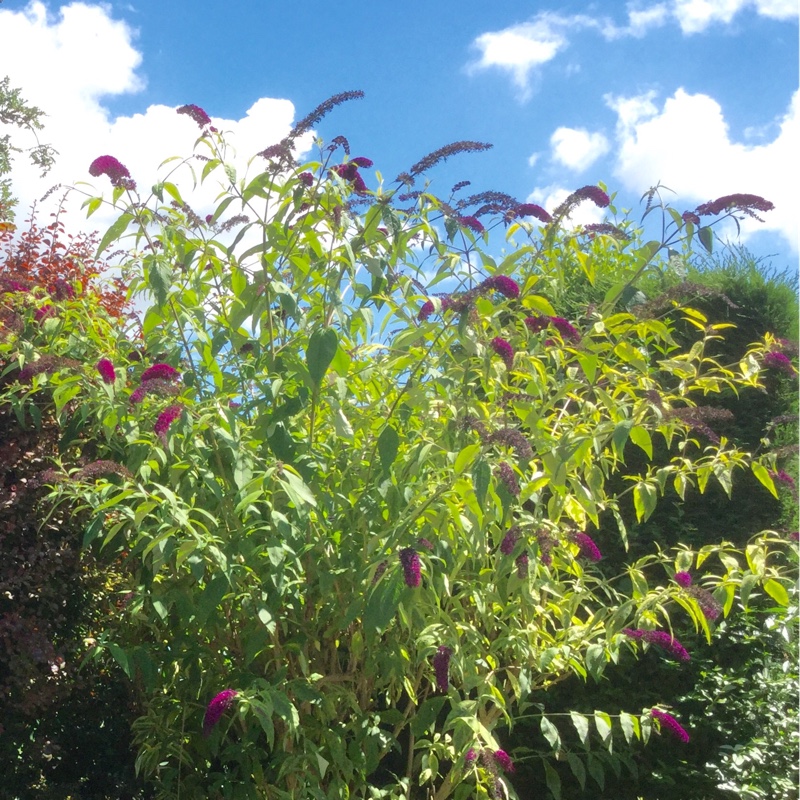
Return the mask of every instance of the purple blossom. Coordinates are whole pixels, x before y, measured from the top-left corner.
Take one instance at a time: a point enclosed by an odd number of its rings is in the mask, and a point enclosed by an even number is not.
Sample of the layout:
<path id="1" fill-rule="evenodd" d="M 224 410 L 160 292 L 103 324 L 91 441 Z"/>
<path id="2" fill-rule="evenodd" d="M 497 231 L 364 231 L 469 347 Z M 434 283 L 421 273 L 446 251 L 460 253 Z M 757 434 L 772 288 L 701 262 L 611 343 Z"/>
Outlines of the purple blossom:
<path id="1" fill-rule="evenodd" d="M 434 305 L 432 301 L 428 299 L 423 305 L 420 309 L 418 313 L 418 320 L 423 322 L 428 320 L 429 316 L 433 313 L 434 309 Z"/>
<path id="2" fill-rule="evenodd" d="M 628 240 L 632 237 L 622 229 L 610 223 L 593 223 L 584 225 L 581 232 L 588 235 L 591 240 L 597 235 L 606 235 L 618 240 Z"/>
<path id="3" fill-rule="evenodd" d="M 34 320 L 37 322 L 41 322 L 47 318 L 55 315 L 56 311 L 52 305 L 47 304 L 38 308 L 34 313 Z"/>
<path id="4" fill-rule="evenodd" d="M 476 761 L 478 753 L 474 748 L 470 748 L 466 753 L 464 757 L 465 766 L 469 767 Z"/>
<path id="5" fill-rule="evenodd" d="M 579 342 L 581 338 L 580 334 L 572 324 L 563 317 L 549 317 L 549 323 L 559 331 L 563 339 L 575 342 Z"/>
<path id="6" fill-rule="evenodd" d="M 203 128 L 211 123 L 211 120 L 207 113 L 199 106 L 192 104 L 188 104 L 182 106 L 177 109 L 177 114 L 185 114 L 189 116 L 197 123 L 200 128 Z"/>
<path id="7" fill-rule="evenodd" d="M 127 478 L 132 478 L 130 471 L 123 465 L 111 460 L 97 460 L 85 466 L 73 475 L 73 479 L 77 481 L 95 478 L 103 475 L 114 474 Z"/>
<path id="8" fill-rule="evenodd" d="M 500 545 L 500 552 L 504 555 L 510 555 L 513 551 L 516 544 L 519 538 L 520 532 L 519 526 L 512 526 L 506 533 Z"/>
<path id="9" fill-rule="evenodd" d="M 490 345 L 494 352 L 501 357 L 505 364 L 507 369 L 511 370 L 513 366 L 514 355 L 514 351 L 511 345 L 506 340 L 501 337 L 496 337 L 491 340 Z"/>
<path id="10" fill-rule="evenodd" d="M 125 166 L 114 157 L 109 155 L 103 155 L 95 159 L 89 167 L 89 173 L 94 177 L 98 177 L 102 175 L 108 176 L 113 186 L 133 190 L 137 186 L 131 178 L 129 171 Z"/>
<path id="11" fill-rule="evenodd" d="M 506 772 L 513 773 L 515 770 L 513 762 L 509 755 L 503 750 L 499 749 L 493 753 L 493 757 L 496 763 Z"/>
<path id="12" fill-rule="evenodd" d="M 307 187 L 313 186 L 314 180 L 314 175 L 310 172 L 306 171 L 298 175 L 298 180 L 302 183 Z"/>
<path id="13" fill-rule="evenodd" d="M 682 218 L 685 223 L 691 223 L 695 225 L 700 225 L 701 223 L 700 217 L 696 213 L 689 211 L 687 211 L 682 214 Z"/>
<path id="14" fill-rule="evenodd" d="M 515 559 L 515 563 L 517 570 L 517 574 L 520 579 L 524 579 L 528 575 L 529 563 L 529 557 L 527 553 L 523 552 Z"/>
<path id="15" fill-rule="evenodd" d="M 452 653 L 451 647 L 443 646 L 439 646 L 436 653 L 433 658 L 433 665 L 435 670 L 437 690 L 442 693 L 447 693 L 449 682 L 449 666 Z"/>
<path id="16" fill-rule="evenodd" d="M 594 562 L 598 562 L 602 559 L 602 555 L 596 544 L 590 536 L 583 532 L 574 532 L 570 537 L 573 542 L 579 546 L 579 555 L 588 559 Z"/>
<path id="17" fill-rule="evenodd" d="M 550 223 L 552 219 L 551 215 L 546 210 L 540 206 L 535 204 L 528 203 L 526 204 L 521 204 L 516 207 L 516 214 L 521 217 L 531 216 L 545 223 Z"/>
<path id="18" fill-rule="evenodd" d="M 115 370 L 112 361 L 106 358 L 104 358 L 97 361 L 96 368 L 104 382 L 108 384 L 112 384 L 115 382 L 116 376 Z"/>
<path id="19" fill-rule="evenodd" d="M 411 588 L 418 588 L 421 582 L 421 563 L 418 553 L 412 548 L 408 547 L 400 551 L 399 556 L 404 572 L 404 579 L 407 586 Z"/>
<path id="20" fill-rule="evenodd" d="M 409 173 L 402 173 L 397 180 L 407 177 L 412 178 L 426 171 L 441 162 L 454 155 L 462 153 L 483 151 L 491 148 L 492 144 L 470 141 L 457 141 L 444 146 L 428 154 L 410 168 Z"/>
<path id="21" fill-rule="evenodd" d="M 533 333 L 537 333 L 546 329 L 549 324 L 549 317 L 540 315 L 525 317 L 524 323 L 529 330 Z"/>
<path id="22" fill-rule="evenodd" d="M 433 551 L 434 547 L 433 543 L 428 539 L 423 537 L 417 539 L 418 545 L 423 548 L 429 551 Z"/>
<path id="23" fill-rule="evenodd" d="M 385 572 L 388 566 L 388 560 L 383 560 L 385 561 L 380 562 L 376 568 L 374 575 L 372 579 L 371 584 L 373 586 L 378 582 Z"/>
<path id="24" fill-rule="evenodd" d="M 351 159 L 349 163 L 355 164 L 358 168 L 369 168 L 373 166 L 373 161 L 366 157 L 360 156 Z"/>
<path id="25" fill-rule="evenodd" d="M 770 352 L 765 355 L 763 362 L 764 366 L 773 369 L 787 373 L 787 374 L 794 375 L 796 371 L 789 358 L 784 353 L 778 352 Z"/>
<path id="26" fill-rule="evenodd" d="M 634 629 L 627 628 L 622 630 L 622 633 L 631 638 L 644 641 L 660 648 L 678 660 L 686 662 L 690 661 L 690 656 L 688 652 L 678 640 L 665 631 Z"/>
<path id="27" fill-rule="evenodd" d="M 568 196 L 554 211 L 553 217 L 558 218 L 566 216 L 576 207 L 585 200 L 590 200 L 597 206 L 601 208 L 607 207 L 610 203 L 610 197 L 600 187 L 592 185 L 587 185 L 577 190 Z"/>
<path id="28" fill-rule="evenodd" d="M 160 380 L 173 380 L 177 378 L 178 374 L 176 369 L 165 363 L 156 363 L 144 371 L 141 377 L 141 383 L 145 383 L 151 380 L 159 379 Z"/>
<path id="29" fill-rule="evenodd" d="M 213 729 L 219 721 L 222 715 L 233 703 L 233 698 L 237 695 L 237 691 L 230 689 L 226 689 L 216 695 L 209 703 L 206 710 L 203 721 L 203 736 L 208 737 Z"/>
<path id="30" fill-rule="evenodd" d="M 683 743 L 688 743 L 690 739 L 688 732 L 682 727 L 672 715 L 654 707 L 651 712 L 654 719 L 658 721 L 661 727 L 665 727 Z"/>
<path id="31" fill-rule="evenodd" d="M 539 549 L 539 557 L 542 564 L 549 567 L 552 563 L 552 559 L 551 552 L 556 542 L 546 529 L 541 529 L 535 534 Z"/>
<path id="32" fill-rule="evenodd" d="M 167 407 L 158 416 L 154 425 L 154 431 L 165 444 L 166 442 L 166 437 L 171 424 L 180 417 L 183 411 L 183 406 L 176 404 Z"/>
<path id="33" fill-rule="evenodd" d="M 483 233 L 485 229 L 481 222 L 475 216 L 460 216 L 456 218 L 460 225 L 468 228 L 479 234 Z"/>
<path id="34" fill-rule="evenodd" d="M 530 443 L 520 431 L 514 428 L 507 427 L 496 431 L 487 437 L 485 441 L 489 443 L 497 442 L 513 448 L 519 457 L 529 461 L 533 456 L 533 450 Z"/>
<path id="35" fill-rule="evenodd" d="M 520 487 L 512 467 L 506 462 L 502 462 L 495 468 L 495 476 L 503 483 L 510 494 L 515 497 L 518 497 L 520 493 Z"/>
<path id="36" fill-rule="evenodd" d="M 796 491 L 796 484 L 794 478 L 782 469 L 777 471 L 772 471 L 769 473 L 773 480 L 788 486 L 792 491 Z"/>
<path id="37" fill-rule="evenodd" d="M 725 196 L 698 206 L 695 210 L 696 215 L 703 216 L 715 216 L 724 211 L 730 211 L 737 210 L 758 219 L 754 211 L 766 212 L 774 209 L 774 204 L 757 195 L 739 193 Z"/>
<path id="38" fill-rule="evenodd" d="M 674 578 L 675 582 L 680 586 L 684 588 L 689 588 L 692 584 L 692 577 L 689 572 L 683 571 L 679 571 L 675 573 Z"/>
<path id="39" fill-rule="evenodd" d="M 514 299 L 519 297 L 520 291 L 519 286 L 516 281 L 509 277 L 504 275 L 495 275 L 485 280 L 480 286 L 484 290 L 493 290 L 505 296 L 505 297 Z"/>
<path id="40" fill-rule="evenodd" d="M 704 616 L 710 621 L 714 621 L 719 617 L 723 610 L 722 605 L 714 598 L 712 594 L 702 587 L 696 586 L 689 586 L 685 591 L 696 600 Z"/>
<path id="41" fill-rule="evenodd" d="M 147 385 L 139 385 L 131 394 L 129 401 L 132 404 L 137 404 L 141 402 L 144 398 L 147 392 Z"/>
<path id="42" fill-rule="evenodd" d="M 30 362 L 19 372 L 17 379 L 21 382 L 26 382 L 31 380 L 35 376 L 43 373 L 52 374 L 62 369 L 77 368 L 81 363 L 73 359 L 52 355 L 43 355 L 38 360 Z"/>

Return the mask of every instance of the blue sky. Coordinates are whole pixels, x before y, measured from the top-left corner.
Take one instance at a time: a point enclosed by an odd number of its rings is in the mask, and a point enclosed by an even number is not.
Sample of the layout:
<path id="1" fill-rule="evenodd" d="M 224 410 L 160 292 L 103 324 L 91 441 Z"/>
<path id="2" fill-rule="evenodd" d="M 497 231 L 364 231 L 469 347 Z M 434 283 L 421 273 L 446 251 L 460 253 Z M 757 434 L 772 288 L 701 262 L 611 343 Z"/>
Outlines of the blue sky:
<path id="1" fill-rule="evenodd" d="M 471 179 L 473 190 L 495 189 L 553 208 L 568 191 L 601 180 L 618 193 L 618 206 L 637 209 L 639 196 L 658 179 L 677 191 L 674 202 L 680 210 L 734 191 L 760 194 L 777 204 L 764 225 L 745 224 L 745 243 L 779 267 L 797 265 L 799 205 L 798 0 L 668 0 L 646 2 L 456 3 L 281 2 L 246 0 L 230 3 L 136 0 L 103 4 L 6 1 L 0 7 L 0 71 L 51 115 L 42 138 L 61 151 L 57 171 L 41 184 L 27 168 L 19 169 L 18 192 L 27 203 L 57 180 L 65 184 L 89 179 L 86 169 L 94 156 L 109 152 L 127 164 L 141 185 L 154 178 L 161 159 L 189 151 L 196 132 L 189 120 L 173 113 L 182 103 L 198 103 L 233 136 L 243 158 L 278 140 L 293 122 L 325 98 L 346 89 L 363 89 L 366 98 L 337 108 L 317 129 L 322 138 L 347 135 L 355 155 L 367 155 L 388 180 L 430 151 L 460 138 L 492 142 L 493 151 L 463 156 L 431 172 L 433 190 L 445 195 L 457 180 Z"/>

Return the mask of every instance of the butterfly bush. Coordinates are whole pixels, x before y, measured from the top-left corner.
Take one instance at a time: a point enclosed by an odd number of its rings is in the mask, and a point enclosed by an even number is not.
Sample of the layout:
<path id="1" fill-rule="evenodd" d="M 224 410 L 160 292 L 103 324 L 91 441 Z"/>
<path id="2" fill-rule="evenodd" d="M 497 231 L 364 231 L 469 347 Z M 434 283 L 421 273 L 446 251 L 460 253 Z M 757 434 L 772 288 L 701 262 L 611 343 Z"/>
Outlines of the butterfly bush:
<path id="1" fill-rule="evenodd" d="M 142 713 L 134 728 L 142 773 L 170 800 L 249 796 L 362 797 L 367 786 L 387 795 L 409 785 L 430 797 L 512 796 L 516 751 L 497 737 L 524 712 L 546 731 L 550 687 L 574 675 L 600 680 L 617 665 L 621 648 L 640 658 L 639 641 L 683 663 L 690 655 L 672 634 L 691 600 L 709 621 L 722 613 L 712 594 L 672 569 L 674 554 L 648 549 L 647 520 L 667 486 L 704 488 L 707 476 L 730 484 L 735 470 L 748 469 L 766 486 L 776 463 L 741 451 L 714 430 L 732 421 L 723 410 L 689 405 L 712 387 L 731 392 L 761 391 L 788 347 L 765 338 L 743 354 L 745 367 L 723 368 L 707 356 L 724 330 L 674 334 L 683 321 L 670 300 L 655 321 L 630 313 L 621 298 L 649 270 L 661 279 L 662 255 L 688 244 L 690 220 L 765 208 L 747 195 L 719 202 L 686 218 L 666 212 L 661 249 L 647 262 L 641 231 L 617 215 L 603 186 L 583 186 L 551 210 L 495 190 L 466 195 L 463 180 L 446 201 L 430 194 L 429 172 L 448 159 L 489 149 L 481 142 L 457 141 L 436 149 L 372 191 L 361 173 L 374 165 L 340 136 L 300 162 L 324 115 L 363 94 L 354 90 L 328 98 L 277 141 L 264 141 L 245 175 L 228 163 L 228 145 L 199 105 L 179 107 L 201 130 L 186 174 L 222 191 L 212 207 L 194 210 L 172 193 L 141 198 L 127 168 L 113 156 L 99 156 L 89 173 L 110 179 L 119 217 L 102 248 L 131 247 L 123 259 L 144 324 L 127 329 L 65 297 L 20 292 L 0 278 L 2 302 L 22 303 L 23 325 L 6 348 L 28 370 L 26 383 L 12 370 L 7 395 L 21 417 L 33 415 L 51 391 L 58 424 L 70 433 L 60 464 L 43 465 L 53 500 L 75 502 L 89 520 L 84 541 L 113 567 L 131 600 L 99 623 L 97 655 L 131 675 Z M 733 592 L 747 574 L 766 587 L 787 584 L 764 550 L 763 575 L 747 572 L 746 559 L 729 551 L 714 580 Z M 566 276 L 577 252 L 598 270 L 593 303 L 576 303 Z M 607 215 L 596 226 L 564 231 L 563 219 L 585 201 Z M 642 532 L 625 581 L 616 555 L 632 525 Z M 537 741 L 525 761 L 541 775 L 556 753 Z M 676 732 L 661 711 L 646 709 L 639 717 Z M 44 326 L 31 317 L 45 299 L 55 319 Z M 488 246 L 496 230 L 509 236 L 499 249 Z M 614 620 L 614 634 L 586 619 Z M 236 725 L 219 726 L 236 704 Z M 183 416 L 186 436 L 169 436 Z M 163 179 L 179 186 L 181 167 Z M 649 440 L 664 450 L 643 457 Z M 457 224 L 479 235 L 456 236 Z M 49 379 L 29 383 L 36 369 Z"/>

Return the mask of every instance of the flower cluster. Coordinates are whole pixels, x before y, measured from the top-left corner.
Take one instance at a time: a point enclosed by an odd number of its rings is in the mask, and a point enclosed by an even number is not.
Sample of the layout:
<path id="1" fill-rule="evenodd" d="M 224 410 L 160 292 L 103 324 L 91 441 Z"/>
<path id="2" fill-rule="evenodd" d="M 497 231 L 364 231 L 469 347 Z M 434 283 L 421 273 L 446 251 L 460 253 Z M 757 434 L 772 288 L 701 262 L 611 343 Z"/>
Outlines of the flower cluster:
<path id="1" fill-rule="evenodd" d="M 154 380 L 164 380 L 171 381 L 177 379 L 178 375 L 178 371 L 168 364 L 159 362 L 145 369 L 140 379 L 141 383 L 145 383 Z"/>
<path id="2" fill-rule="evenodd" d="M 378 564 L 372 579 L 371 584 L 373 587 L 378 582 L 385 572 L 388 566 L 388 561 L 384 560 Z"/>
<path id="3" fill-rule="evenodd" d="M 503 275 L 495 275 L 483 281 L 475 287 L 464 293 L 440 296 L 441 313 L 451 310 L 455 312 L 461 312 L 470 307 L 476 298 L 489 292 L 494 291 L 510 299 L 518 299 L 520 292 L 519 285 L 510 277 Z M 433 301 L 427 300 L 420 309 L 418 316 L 419 321 L 426 321 L 434 310 Z"/>
<path id="4" fill-rule="evenodd" d="M 610 223 L 592 223 L 583 226 L 581 232 L 582 233 L 589 236 L 590 239 L 598 235 L 606 235 L 621 241 L 626 241 L 630 239 L 630 235 L 618 227 Z"/>
<path id="5" fill-rule="evenodd" d="M 531 216 L 539 220 L 544 223 L 548 223 L 552 222 L 552 217 L 546 210 L 537 204 L 526 203 L 524 204 L 520 204 L 515 208 L 516 215 L 522 217 Z"/>
<path id="6" fill-rule="evenodd" d="M 297 179 L 307 187 L 311 187 L 314 182 L 314 175 L 310 172 L 306 171 L 299 174 Z"/>
<path id="7" fill-rule="evenodd" d="M 654 707 L 651 712 L 654 719 L 658 721 L 660 726 L 666 728 L 681 741 L 684 743 L 688 743 L 690 739 L 688 732 L 682 727 L 672 715 Z"/>
<path id="8" fill-rule="evenodd" d="M 62 369 L 77 368 L 81 364 L 76 360 L 54 355 L 43 355 L 37 360 L 29 363 L 19 371 L 18 380 L 21 382 L 28 382 L 36 375 L 45 373 L 52 374 Z"/>
<path id="9" fill-rule="evenodd" d="M 452 653 L 452 649 L 443 645 L 438 647 L 437 651 L 433 658 L 433 663 L 436 679 L 437 690 L 442 693 L 446 693 L 449 685 L 449 666 Z"/>
<path id="10" fill-rule="evenodd" d="M 544 528 L 537 531 L 535 535 L 539 550 L 539 559 L 543 565 L 548 566 L 552 565 L 552 558 L 551 551 L 558 541 Z"/>
<path id="11" fill-rule="evenodd" d="M 359 172 L 359 165 L 365 165 L 369 166 L 373 163 L 368 159 L 361 157 L 333 167 L 332 171 L 338 175 L 344 180 L 350 182 L 355 192 L 361 194 L 366 193 L 368 188 Z"/>
<path id="12" fill-rule="evenodd" d="M 729 410 L 707 406 L 693 407 L 669 410 L 665 415 L 665 419 L 679 419 L 687 425 L 690 429 L 703 434 L 712 442 L 716 444 L 720 443 L 720 436 L 710 427 L 708 423 L 729 423 L 733 418 L 733 414 Z"/>
<path id="13" fill-rule="evenodd" d="M 558 219 L 568 215 L 580 204 L 586 200 L 591 200 L 594 204 L 600 208 L 604 208 L 608 207 L 610 203 L 610 199 L 606 192 L 597 186 L 591 185 L 587 185 L 577 190 L 571 194 L 554 210 L 553 217 Z"/>
<path id="14" fill-rule="evenodd" d="M 797 372 L 789 358 L 783 352 L 773 351 L 768 353 L 764 356 L 763 363 L 765 367 L 786 373 L 786 374 L 794 376 Z"/>
<path id="15" fill-rule="evenodd" d="M 207 113 L 199 106 L 192 104 L 188 104 L 182 106 L 177 109 L 177 114 L 185 114 L 192 118 L 201 129 L 211 124 L 211 120 Z"/>
<path id="16" fill-rule="evenodd" d="M 678 660 L 686 662 L 690 661 L 690 656 L 688 652 L 678 640 L 665 631 L 635 629 L 625 628 L 621 632 L 630 638 L 643 641 L 656 646 L 663 650 Z"/>
<path id="17" fill-rule="evenodd" d="M 462 153 L 484 151 L 492 148 L 491 144 L 472 141 L 458 141 L 449 144 L 430 153 L 417 162 L 410 168 L 409 172 L 404 174 L 412 179 L 418 175 L 430 169 L 437 164 L 444 161 L 451 156 Z"/>
<path id="18" fill-rule="evenodd" d="M 412 548 L 408 547 L 401 550 L 399 556 L 404 573 L 404 580 L 407 586 L 411 588 L 416 588 L 420 586 L 421 580 L 421 563 L 418 553 Z"/>
<path id="19" fill-rule="evenodd" d="M 512 467 L 506 462 L 502 462 L 495 468 L 495 475 L 505 486 L 509 493 L 514 497 L 518 497 L 520 493 L 520 487 Z"/>
<path id="20" fill-rule="evenodd" d="M 579 546 L 579 555 L 588 559 L 594 562 L 599 562 L 602 558 L 602 554 L 596 544 L 590 536 L 584 532 L 574 532 L 569 535 L 570 540 Z"/>
<path id="21" fill-rule="evenodd" d="M 516 281 L 509 277 L 504 275 L 495 275 L 483 281 L 479 286 L 481 293 L 491 290 L 495 291 L 511 299 L 515 299 L 519 297 L 520 291 L 519 286 Z"/>
<path id="22" fill-rule="evenodd" d="M 183 406 L 177 404 L 166 407 L 158 416 L 154 425 L 154 431 L 165 444 L 168 431 L 173 422 L 177 420 L 181 415 L 183 411 Z"/>
<path id="23" fill-rule="evenodd" d="M 95 177 L 103 175 L 109 176 L 112 186 L 132 190 L 136 189 L 136 184 L 131 178 L 129 170 L 120 162 L 115 157 L 108 155 L 103 155 L 95 159 L 91 164 L 89 168 L 89 174 Z"/>
<path id="24" fill-rule="evenodd" d="M 100 476 L 111 474 L 115 474 L 127 478 L 132 478 L 130 471 L 123 465 L 111 460 L 97 460 L 85 466 L 72 476 L 74 480 L 82 480 L 93 479 Z"/>
<path id="25" fill-rule="evenodd" d="M 529 557 L 527 553 L 523 552 L 515 559 L 515 563 L 517 570 L 517 574 L 520 579 L 524 579 L 528 575 L 529 563 Z"/>
<path id="26" fill-rule="evenodd" d="M 692 577 L 690 573 L 683 571 L 679 571 L 674 574 L 674 579 L 677 584 L 683 588 L 689 588 L 692 584 Z"/>
<path id="27" fill-rule="evenodd" d="M 520 458 L 529 461 L 533 456 L 533 450 L 530 443 L 520 431 L 514 428 L 507 427 L 494 432 L 486 437 L 485 441 L 488 443 L 499 443 L 512 448 Z"/>
<path id="28" fill-rule="evenodd" d="M 511 370 L 513 366 L 514 356 L 514 350 L 508 341 L 501 337 L 496 337 L 491 340 L 490 345 L 491 349 L 503 360 L 507 369 Z"/>
<path id="29" fill-rule="evenodd" d="M 783 470 L 782 469 L 777 471 L 772 471 L 769 473 L 773 480 L 783 484 L 790 488 L 793 492 L 796 491 L 796 483 L 793 477 Z"/>
<path id="30" fill-rule="evenodd" d="M 460 226 L 466 227 L 478 234 L 483 233 L 485 229 L 482 223 L 474 216 L 459 216 L 455 218 Z"/>
<path id="31" fill-rule="evenodd" d="M 537 333 L 542 331 L 551 325 L 559 332 L 563 339 L 576 343 L 580 342 L 581 336 L 577 329 L 566 319 L 558 316 L 535 315 L 524 318 L 524 323 L 530 332 Z"/>
<path id="32" fill-rule="evenodd" d="M 507 531 L 499 547 L 500 551 L 503 555 L 509 555 L 513 552 L 520 535 L 520 527 L 515 525 Z"/>
<path id="33" fill-rule="evenodd" d="M 695 210 L 695 215 L 702 216 L 715 216 L 726 211 L 739 211 L 762 222 L 755 212 L 767 212 L 774 209 L 774 204 L 757 195 L 739 193 L 721 197 L 698 206 Z"/>
<path id="34" fill-rule="evenodd" d="M 217 724 L 225 711 L 232 705 L 234 697 L 238 694 L 234 689 L 226 689 L 216 695 L 209 703 L 206 710 L 203 721 L 203 736 L 208 737 L 213 729 Z"/>
<path id="35" fill-rule="evenodd" d="M 112 361 L 106 358 L 104 358 L 97 361 L 96 368 L 102 379 L 107 384 L 113 384 L 116 379 L 116 373 Z"/>

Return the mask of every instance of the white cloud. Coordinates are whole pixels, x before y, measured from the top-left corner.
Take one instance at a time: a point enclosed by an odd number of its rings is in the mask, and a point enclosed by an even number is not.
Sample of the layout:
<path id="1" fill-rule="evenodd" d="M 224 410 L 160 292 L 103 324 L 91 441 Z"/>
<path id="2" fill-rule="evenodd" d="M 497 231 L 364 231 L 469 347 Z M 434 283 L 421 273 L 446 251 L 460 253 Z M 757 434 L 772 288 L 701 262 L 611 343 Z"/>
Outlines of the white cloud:
<path id="1" fill-rule="evenodd" d="M 798 15 L 798 3 L 794 0 L 673 0 L 673 13 L 684 34 L 698 33 L 715 23 L 729 24 L 737 13 L 743 10 L 752 8 L 758 14 L 773 19 L 784 20 Z"/>
<path id="2" fill-rule="evenodd" d="M 40 141 L 50 143 L 59 151 L 55 166 L 45 178 L 20 155 L 14 163 L 13 188 L 20 201 L 20 216 L 54 184 L 72 185 L 77 181 L 91 181 L 99 192 L 111 195 L 107 177 L 91 178 L 87 169 L 96 156 L 110 153 L 127 166 L 143 193 L 164 173 L 156 169 L 163 160 L 174 155 L 189 156 L 200 130 L 190 118 L 165 105 L 152 105 L 141 113 L 113 118 L 104 103 L 113 97 L 142 90 L 145 81 L 137 72 L 143 58 L 135 46 L 135 32 L 123 21 L 112 19 L 110 7 L 75 2 L 62 6 L 56 14 L 50 14 L 43 3 L 36 1 L 20 12 L 0 8 L 0 75 L 9 74 L 12 87 L 21 87 L 23 98 L 47 112 Z M 290 129 L 295 108 L 288 100 L 261 98 L 237 121 L 212 117 L 213 124 L 222 131 L 233 133 L 230 138 L 239 156 L 234 160 L 241 174 L 249 156 L 282 138 Z M 211 185 L 192 196 L 190 175 L 186 170 L 179 181 L 184 197 L 190 197 L 198 212 L 208 212 L 217 190 Z M 70 226 L 102 229 L 114 216 L 99 210 L 87 223 L 77 211 L 71 217 Z M 14 140 L 24 144 L 26 134 L 12 130 Z"/>
<path id="3" fill-rule="evenodd" d="M 663 0 L 654 4 L 651 0 L 640 0 L 626 4 L 626 21 L 622 25 L 609 16 L 567 15 L 550 12 L 541 12 L 528 21 L 498 31 L 483 33 L 473 41 L 472 46 L 480 51 L 480 59 L 468 66 L 470 72 L 492 68 L 498 68 L 507 72 L 520 90 L 523 100 L 531 95 L 530 79 L 536 70 L 552 60 L 569 46 L 571 35 L 586 30 L 596 30 L 607 42 L 629 37 L 641 38 L 652 29 L 662 27 L 671 21 L 678 24 L 685 35 L 698 33 L 715 23 L 729 24 L 740 11 L 750 10 L 759 15 L 778 20 L 787 20 L 798 16 L 800 5 L 796 0 Z M 574 65 L 570 69 L 575 70 L 579 68 Z"/>
<path id="4" fill-rule="evenodd" d="M 660 107 L 656 105 L 654 93 L 625 98 L 606 97 L 606 102 L 618 114 L 617 135 L 617 155 L 614 173 L 629 190 L 641 192 L 661 181 L 678 194 L 675 203 L 690 207 L 728 194 L 746 193 L 759 195 L 773 202 L 776 210 L 764 214 L 764 224 L 748 218 L 741 224 L 744 238 L 762 229 L 782 235 L 797 253 L 800 210 L 797 189 L 800 179 L 796 149 L 800 134 L 800 92 L 795 93 L 785 115 L 777 121 L 778 132 L 771 141 L 754 145 L 732 141 L 722 108 L 713 98 L 702 94 L 690 94 L 680 89 Z"/>
<path id="5" fill-rule="evenodd" d="M 527 202 L 537 203 L 551 213 L 578 187 L 567 189 L 555 183 L 544 187 L 536 187 L 526 199 Z M 583 201 L 568 216 L 569 221 L 574 227 L 601 222 L 604 216 L 604 210 L 599 208 L 590 201 Z"/>
<path id="6" fill-rule="evenodd" d="M 526 97 L 530 94 L 529 75 L 534 69 L 553 59 L 567 44 L 566 38 L 559 29 L 562 18 L 556 15 L 540 14 L 532 22 L 516 25 L 500 31 L 484 33 L 475 39 L 472 45 L 481 51 L 480 61 L 472 65 L 471 70 L 497 67 L 510 73 L 515 83 Z"/>
<path id="7" fill-rule="evenodd" d="M 564 127 L 559 127 L 552 135 L 550 141 L 553 152 L 552 156 L 553 160 L 575 171 L 581 172 L 587 169 L 599 158 L 607 153 L 610 148 L 607 138 L 600 132 L 591 133 L 584 129 L 576 129 Z"/>

